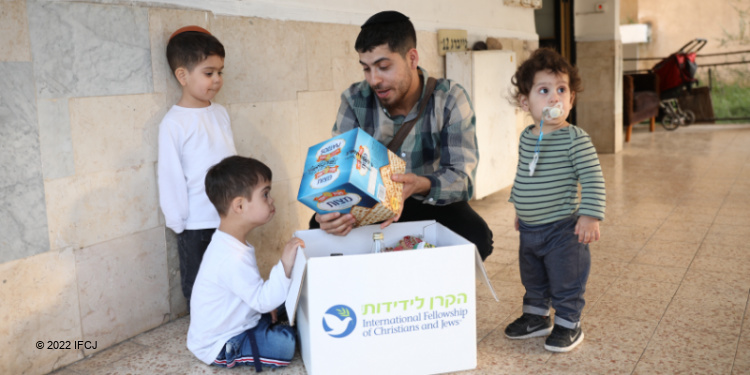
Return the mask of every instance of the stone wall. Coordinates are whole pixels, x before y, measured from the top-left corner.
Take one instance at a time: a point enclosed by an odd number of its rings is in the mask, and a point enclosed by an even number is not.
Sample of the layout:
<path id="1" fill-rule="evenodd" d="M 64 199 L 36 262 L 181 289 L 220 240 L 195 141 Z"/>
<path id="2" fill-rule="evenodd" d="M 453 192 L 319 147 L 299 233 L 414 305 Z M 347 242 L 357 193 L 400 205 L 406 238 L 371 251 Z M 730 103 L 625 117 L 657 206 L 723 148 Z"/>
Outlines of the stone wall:
<path id="1" fill-rule="evenodd" d="M 253 233 L 249 239 L 259 250 L 259 263 L 266 272 L 278 259 L 281 247 L 296 229 L 305 229 L 312 212 L 295 201 L 306 150 L 310 145 L 329 138 L 343 89 L 363 77 L 353 45 L 359 29 L 358 25 L 272 19 L 231 15 L 217 15 L 208 11 L 180 9 L 175 6 L 155 7 L 152 2 L 4 0 L 0 5 L 0 140 L 0 374 L 43 374 L 116 344 L 186 313 L 185 302 L 181 295 L 175 237 L 165 226 L 159 209 L 156 178 L 158 124 L 169 107 L 178 100 L 181 92 L 166 63 L 165 48 L 168 36 L 179 27 L 195 23 L 210 30 L 226 45 L 225 84 L 215 101 L 224 104 L 230 113 L 238 153 L 265 161 L 274 171 L 273 192 L 277 209 L 275 220 Z M 418 31 L 420 65 L 436 76 L 444 76 L 444 59 L 437 54 L 436 30 Z M 86 340 L 98 343 L 95 350 L 37 350 L 35 344 L 53 340 Z M 528 43 L 521 39 L 505 38 L 519 57 L 528 54 Z M 505 6 L 486 1 L 491 13 L 505 15 Z M 515 19 L 521 11 L 532 21 L 532 10 L 507 10 Z M 446 28 L 465 27 L 475 36 L 481 32 L 451 22 Z"/>
<path id="2" fill-rule="evenodd" d="M 636 3 L 636 16 L 630 18 L 637 23 L 645 23 L 651 25 L 651 41 L 637 44 L 637 56 L 641 58 L 654 57 L 666 57 L 678 51 L 683 45 L 696 38 L 705 38 L 708 42 L 699 54 L 709 54 L 749 50 L 747 36 L 742 37 L 750 21 L 747 14 L 750 9 L 750 2 L 743 0 L 723 0 L 715 1 L 687 0 L 662 0 L 658 1 L 638 0 L 626 0 L 630 3 Z M 741 61 L 742 54 L 733 56 L 703 57 L 699 59 L 698 64 L 720 63 L 731 61 Z M 638 69 L 650 69 L 660 60 L 643 60 L 638 62 Z M 699 69 L 698 73 L 704 80 L 708 69 Z M 731 67 L 747 69 L 747 65 L 736 65 Z M 725 66 L 713 70 L 727 70 Z M 719 78 L 732 78 L 731 75 L 723 77 L 719 74 Z"/>

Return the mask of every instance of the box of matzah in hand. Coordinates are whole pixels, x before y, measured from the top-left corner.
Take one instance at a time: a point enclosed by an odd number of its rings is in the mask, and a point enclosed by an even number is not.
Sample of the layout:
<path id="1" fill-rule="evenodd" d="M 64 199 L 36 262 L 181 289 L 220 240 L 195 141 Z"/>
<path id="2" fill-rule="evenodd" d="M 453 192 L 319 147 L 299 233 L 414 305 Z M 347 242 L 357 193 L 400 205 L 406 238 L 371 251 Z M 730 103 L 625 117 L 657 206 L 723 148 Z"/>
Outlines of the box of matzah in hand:
<path id="1" fill-rule="evenodd" d="M 358 128 L 344 133 L 309 148 L 302 179 L 297 199 L 318 213 L 325 214 L 333 212 L 352 213 L 357 220 L 356 227 L 379 222 L 395 216 L 400 209 L 403 184 L 391 180 L 392 174 L 405 172 L 405 162 L 364 131 Z"/>

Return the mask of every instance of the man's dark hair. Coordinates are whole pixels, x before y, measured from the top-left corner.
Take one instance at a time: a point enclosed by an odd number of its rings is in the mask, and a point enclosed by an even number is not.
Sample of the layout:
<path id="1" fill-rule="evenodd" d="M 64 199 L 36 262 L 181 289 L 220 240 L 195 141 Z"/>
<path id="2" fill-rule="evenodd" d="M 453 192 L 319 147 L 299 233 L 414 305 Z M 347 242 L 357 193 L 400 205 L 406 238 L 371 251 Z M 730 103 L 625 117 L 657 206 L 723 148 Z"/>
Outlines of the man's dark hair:
<path id="1" fill-rule="evenodd" d="M 215 37 L 207 33 L 196 31 L 186 31 L 172 37 L 168 42 L 166 51 L 168 63 L 173 73 L 180 67 L 185 67 L 189 72 L 198 64 L 202 62 L 210 56 L 215 55 L 225 59 L 225 49 L 221 42 Z"/>
<path id="2" fill-rule="evenodd" d="M 549 48 L 539 48 L 533 52 L 529 58 L 520 65 L 511 81 L 516 88 L 513 93 L 516 104 L 520 103 L 520 99 L 521 95 L 528 97 L 533 86 L 536 73 L 540 71 L 550 71 L 556 74 L 567 74 L 569 80 L 568 84 L 571 91 L 577 93 L 583 91 L 581 79 L 578 73 L 578 69 L 573 66 L 558 53 L 554 50 Z"/>
<path id="3" fill-rule="evenodd" d="M 269 167 L 256 159 L 238 156 L 231 156 L 224 159 L 220 162 L 209 169 L 205 179 L 205 188 L 207 196 L 222 217 L 226 216 L 232 201 L 237 197 L 244 197 L 251 201 L 253 191 L 259 183 L 272 180 L 272 173 Z"/>
<path id="4" fill-rule="evenodd" d="M 381 45 L 386 44 L 392 52 L 396 52 L 404 56 L 411 49 L 416 47 L 416 33 L 413 25 L 407 16 L 395 11 L 383 11 L 372 16 L 362 25 L 361 30 L 355 42 L 355 50 L 360 53 L 368 52 Z"/>

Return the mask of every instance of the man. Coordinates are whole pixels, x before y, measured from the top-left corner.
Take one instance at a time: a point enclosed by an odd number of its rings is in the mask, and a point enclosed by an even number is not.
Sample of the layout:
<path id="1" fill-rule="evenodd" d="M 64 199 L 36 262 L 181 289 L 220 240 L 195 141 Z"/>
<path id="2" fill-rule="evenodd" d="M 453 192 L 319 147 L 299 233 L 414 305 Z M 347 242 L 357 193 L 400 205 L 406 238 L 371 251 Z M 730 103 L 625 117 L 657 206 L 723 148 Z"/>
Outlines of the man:
<path id="1" fill-rule="evenodd" d="M 342 94 L 342 103 L 332 132 L 334 136 L 359 127 L 385 145 L 390 143 L 403 124 L 418 119 L 396 153 L 406 161 L 406 174 L 393 174 L 392 180 L 404 183 L 401 214 L 380 224 L 383 228 L 395 221 L 436 220 L 475 244 L 483 260 L 492 253 L 492 233 L 484 220 L 469 206 L 468 201 L 472 196 L 478 157 L 474 115 L 471 103 L 463 87 L 447 79 L 437 79 L 434 91 L 428 95 L 424 113 L 420 117 L 419 105 L 427 86 L 428 76 L 426 71 L 418 66 L 419 58 L 416 48 L 416 32 L 408 17 L 396 11 L 384 11 L 371 16 L 362 27 L 355 44 L 366 80 L 354 84 Z M 317 213 L 310 222 L 310 228 L 320 228 L 331 234 L 347 235 L 353 226 L 356 219 L 350 214 L 331 213 L 323 215 Z"/>

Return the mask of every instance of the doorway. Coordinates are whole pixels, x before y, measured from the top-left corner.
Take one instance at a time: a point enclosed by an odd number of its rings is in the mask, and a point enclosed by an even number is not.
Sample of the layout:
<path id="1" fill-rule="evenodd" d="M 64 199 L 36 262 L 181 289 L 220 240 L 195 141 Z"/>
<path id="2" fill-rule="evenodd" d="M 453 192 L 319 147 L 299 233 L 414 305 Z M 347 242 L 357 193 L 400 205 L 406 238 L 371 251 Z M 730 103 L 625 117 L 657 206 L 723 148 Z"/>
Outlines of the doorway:
<path id="1" fill-rule="evenodd" d="M 534 11 L 536 31 L 539 36 L 539 47 L 546 47 L 554 49 L 570 62 L 574 67 L 576 64 L 576 53 L 574 35 L 574 0 L 542 0 L 542 8 Z M 575 124 L 576 120 L 576 110 L 574 106 L 569 116 L 569 122 Z"/>

